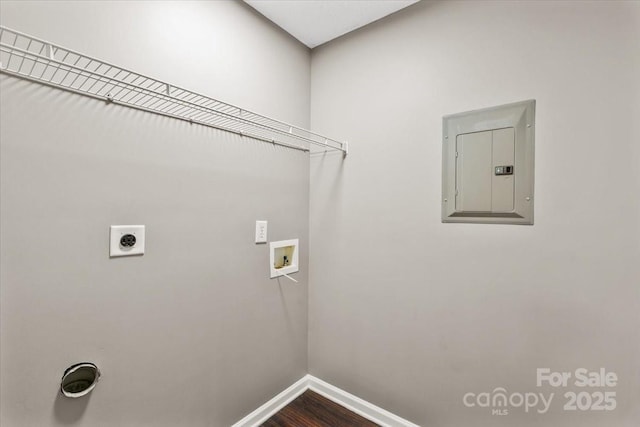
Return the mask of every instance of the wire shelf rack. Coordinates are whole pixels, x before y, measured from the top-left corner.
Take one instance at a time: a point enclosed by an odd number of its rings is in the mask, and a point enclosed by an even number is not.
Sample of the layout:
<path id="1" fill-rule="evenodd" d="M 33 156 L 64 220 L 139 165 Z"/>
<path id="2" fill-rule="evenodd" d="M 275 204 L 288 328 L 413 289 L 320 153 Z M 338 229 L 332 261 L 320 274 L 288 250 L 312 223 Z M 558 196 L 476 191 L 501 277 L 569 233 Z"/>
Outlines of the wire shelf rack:
<path id="1" fill-rule="evenodd" d="M 312 145 L 321 147 L 317 151 L 341 151 L 346 157 L 348 144 L 272 118 L 161 81 L 5 27 L 0 25 L 0 72 L 113 103 L 223 130 L 274 144 L 309 152 Z"/>

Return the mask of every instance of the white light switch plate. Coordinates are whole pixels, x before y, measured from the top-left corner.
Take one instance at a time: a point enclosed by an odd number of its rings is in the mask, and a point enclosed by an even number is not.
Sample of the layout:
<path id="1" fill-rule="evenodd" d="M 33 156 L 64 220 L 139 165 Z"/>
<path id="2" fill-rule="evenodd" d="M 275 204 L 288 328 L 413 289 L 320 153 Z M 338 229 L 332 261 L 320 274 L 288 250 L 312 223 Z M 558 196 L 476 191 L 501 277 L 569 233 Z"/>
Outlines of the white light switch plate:
<path id="1" fill-rule="evenodd" d="M 144 254 L 145 248 L 145 225 L 119 225 L 110 227 L 110 257 L 116 257 L 138 255 Z"/>
<path id="2" fill-rule="evenodd" d="M 256 221 L 255 236 L 255 243 L 266 243 L 267 241 L 267 221 Z"/>

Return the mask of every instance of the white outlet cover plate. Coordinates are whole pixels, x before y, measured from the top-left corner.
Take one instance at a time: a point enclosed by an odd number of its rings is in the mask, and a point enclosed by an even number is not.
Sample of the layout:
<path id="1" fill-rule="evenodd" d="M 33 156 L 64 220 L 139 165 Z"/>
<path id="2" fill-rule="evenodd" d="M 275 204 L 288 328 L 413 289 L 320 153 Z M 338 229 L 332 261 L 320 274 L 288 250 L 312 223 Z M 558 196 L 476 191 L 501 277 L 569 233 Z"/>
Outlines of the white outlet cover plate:
<path id="1" fill-rule="evenodd" d="M 138 255 L 144 254 L 145 250 L 145 225 L 116 225 L 110 227 L 110 257 L 116 257 Z M 124 247 L 120 245 L 120 238 L 125 235 L 130 233 L 136 237 L 136 242 L 134 246 L 128 247 Z"/>

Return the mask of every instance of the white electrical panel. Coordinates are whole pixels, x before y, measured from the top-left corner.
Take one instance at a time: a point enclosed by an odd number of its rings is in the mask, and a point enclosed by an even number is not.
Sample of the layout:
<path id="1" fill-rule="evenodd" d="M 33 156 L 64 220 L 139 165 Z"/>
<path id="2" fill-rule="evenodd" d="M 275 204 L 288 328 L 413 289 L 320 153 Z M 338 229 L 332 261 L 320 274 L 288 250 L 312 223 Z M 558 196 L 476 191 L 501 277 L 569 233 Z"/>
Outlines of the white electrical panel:
<path id="1" fill-rule="evenodd" d="M 504 223 L 511 224 L 533 224 L 534 144 L 535 100 L 522 102 L 447 116 L 443 119 L 443 181 L 442 222 Z"/>
<path id="2" fill-rule="evenodd" d="M 456 147 L 456 171 L 457 193 L 455 199 L 455 209 L 462 212 L 493 212 L 497 213 L 512 212 L 514 208 L 514 196 L 515 182 L 513 173 L 514 169 L 515 133 L 513 128 L 471 133 L 457 136 Z"/>

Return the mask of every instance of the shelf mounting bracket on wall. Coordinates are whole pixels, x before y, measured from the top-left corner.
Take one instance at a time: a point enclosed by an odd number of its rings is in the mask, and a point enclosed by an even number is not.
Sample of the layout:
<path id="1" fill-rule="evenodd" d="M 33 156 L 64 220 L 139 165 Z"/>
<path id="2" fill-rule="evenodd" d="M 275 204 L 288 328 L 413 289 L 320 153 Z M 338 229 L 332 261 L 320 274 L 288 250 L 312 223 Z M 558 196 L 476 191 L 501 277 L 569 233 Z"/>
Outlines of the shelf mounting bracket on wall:
<path id="1" fill-rule="evenodd" d="M 302 128 L 173 85 L 74 51 L 0 25 L 0 72 L 104 101 L 218 129 L 270 143 L 308 152 L 321 152 L 336 151 L 347 155 L 347 144 Z"/>

